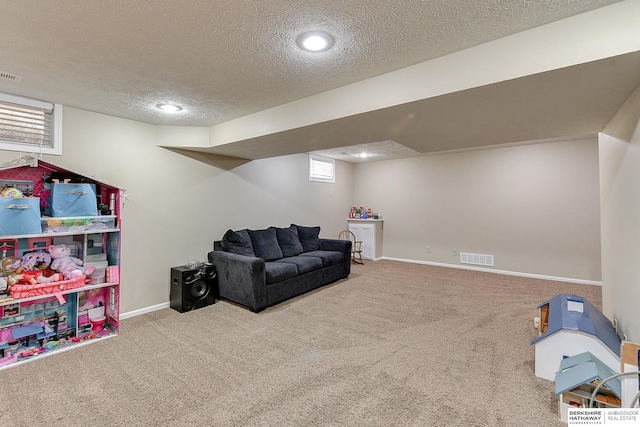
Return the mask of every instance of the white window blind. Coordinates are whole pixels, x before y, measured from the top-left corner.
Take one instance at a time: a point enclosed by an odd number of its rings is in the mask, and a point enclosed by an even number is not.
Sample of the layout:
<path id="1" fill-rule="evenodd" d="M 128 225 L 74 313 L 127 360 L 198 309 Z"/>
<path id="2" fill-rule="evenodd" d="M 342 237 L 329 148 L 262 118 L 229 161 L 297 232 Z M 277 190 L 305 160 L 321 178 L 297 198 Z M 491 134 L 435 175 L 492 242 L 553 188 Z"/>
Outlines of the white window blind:
<path id="1" fill-rule="evenodd" d="M 309 155 L 309 180 L 312 181 L 322 182 L 335 183 L 335 160 L 312 155 Z"/>
<path id="2" fill-rule="evenodd" d="M 55 154 L 61 154 L 61 105 L 0 93 L 0 149 L 34 153 Z"/>

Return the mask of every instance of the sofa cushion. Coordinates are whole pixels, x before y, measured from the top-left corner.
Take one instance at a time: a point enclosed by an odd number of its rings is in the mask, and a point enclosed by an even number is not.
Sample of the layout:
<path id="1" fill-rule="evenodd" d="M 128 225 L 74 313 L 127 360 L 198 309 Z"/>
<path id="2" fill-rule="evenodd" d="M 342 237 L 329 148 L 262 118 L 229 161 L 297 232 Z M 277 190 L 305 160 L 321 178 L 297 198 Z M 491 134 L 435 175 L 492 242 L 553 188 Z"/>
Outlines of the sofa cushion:
<path id="1" fill-rule="evenodd" d="M 236 231 L 228 230 L 223 237 L 221 241 L 221 246 L 224 251 L 240 255 L 243 255 L 255 257 L 251 239 L 246 229 L 242 230 Z"/>
<path id="2" fill-rule="evenodd" d="M 319 247 L 319 237 L 320 227 L 318 226 L 311 227 L 305 226 L 299 226 L 291 223 L 291 227 L 297 228 L 298 234 L 299 239 L 305 252 L 316 251 Z"/>
<path id="3" fill-rule="evenodd" d="M 292 257 L 296 256 L 300 254 L 304 251 L 303 247 L 298 237 L 298 232 L 296 227 L 291 227 L 287 228 L 276 228 L 276 234 L 279 245 L 282 251 L 284 257 Z"/>
<path id="4" fill-rule="evenodd" d="M 247 230 L 251 239 L 255 256 L 263 259 L 266 261 L 272 261 L 283 258 L 282 252 L 278 243 L 275 227 L 269 227 L 268 229 L 260 230 Z"/>
<path id="5" fill-rule="evenodd" d="M 296 265 L 291 263 L 269 262 L 265 262 L 265 273 L 266 285 L 279 282 L 289 279 L 298 275 L 298 271 Z"/>
<path id="6" fill-rule="evenodd" d="M 303 274 L 315 270 L 323 268 L 323 263 L 321 259 L 317 257 L 307 256 L 303 257 L 299 256 L 289 257 L 278 260 L 277 263 L 290 263 L 296 265 L 299 274 Z"/>
<path id="7" fill-rule="evenodd" d="M 335 265 L 344 262 L 344 256 L 342 252 L 334 251 L 328 251 L 318 250 L 316 251 L 306 252 L 300 255 L 300 257 L 305 257 L 320 258 L 324 267 Z"/>

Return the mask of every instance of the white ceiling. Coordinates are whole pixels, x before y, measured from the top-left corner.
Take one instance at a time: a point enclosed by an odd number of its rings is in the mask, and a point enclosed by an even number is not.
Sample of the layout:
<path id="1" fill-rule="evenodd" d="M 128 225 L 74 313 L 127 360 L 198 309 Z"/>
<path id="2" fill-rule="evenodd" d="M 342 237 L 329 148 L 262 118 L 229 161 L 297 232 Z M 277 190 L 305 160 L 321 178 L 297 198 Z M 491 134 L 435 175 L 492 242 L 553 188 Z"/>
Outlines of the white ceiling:
<path id="1" fill-rule="evenodd" d="M 507 36 L 618 2 L 611 0 L 329 0 L 200 0 L 178 1 L 144 0 L 112 1 L 64 0 L 0 0 L 0 71 L 21 76 L 21 82 L 0 79 L 0 91 L 60 103 L 64 105 L 158 125 L 213 126 Z M 573 136 L 600 131 L 640 81 L 640 56 L 636 53 L 499 83 L 272 134 L 201 151 L 249 159 L 320 150 L 337 157 L 369 147 L 380 155 L 371 159 L 400 157 L 493 144 Z M 296 49 L 295 38 L 307 30 L 326 30 L 337 40 L 331 51 L 313 54 Z M 157 110 L 156 103 L 176 102 L 185 108 L 173 116 Z M 401 134 L 389 132 L 389 125 L 408 118 L 410 122 Z M 474 126 L 489 121 L 496 126 Z"/>

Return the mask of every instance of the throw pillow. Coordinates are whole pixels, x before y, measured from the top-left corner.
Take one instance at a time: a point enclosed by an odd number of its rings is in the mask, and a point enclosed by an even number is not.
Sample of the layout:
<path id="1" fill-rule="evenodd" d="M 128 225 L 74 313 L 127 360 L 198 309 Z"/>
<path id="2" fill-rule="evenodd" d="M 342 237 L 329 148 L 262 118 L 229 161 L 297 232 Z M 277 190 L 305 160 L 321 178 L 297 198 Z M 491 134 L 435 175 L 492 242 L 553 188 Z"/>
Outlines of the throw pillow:
<path id="1" fill-rule="evenodd" d="M 272 261 L 283 258 L 283 254 L 278 243 L 275 227 L 269 227 L 268 229 L 262 230 L 248 230 L 254 250 L 255 256 L 263 259 L 266 261 Z"/>
<path id="2" fill-rule="evenodd" d="M 221 245 L 224 251 L 236 254 L 255 257 L 256 256 L 253 249 L 252 242 L 247 230 L 244 229 L 237 231 L 228 230 L 223 237 L 221 241 Z"/>
<path id="3" fill-rule="evenodd" d="M 302 245 L 304 252 L 308 252 L 318 250 L 319 246 L 319 237 L 320 227 L 318 226 L 311 227 L 305 226 L 299 226 L 291 223 L 291 227 L 297 228 L 299 240 Z"/>
<path id="4" fill-rule="evenodd" d="M 298 232 L 296 227 L 291 227 L 287 228 L 276 228 L 276 233 L 278 242 L 281 249 L 284 257 L 292 257 L 301 254 L 304 250 L 298 236 Z"/>

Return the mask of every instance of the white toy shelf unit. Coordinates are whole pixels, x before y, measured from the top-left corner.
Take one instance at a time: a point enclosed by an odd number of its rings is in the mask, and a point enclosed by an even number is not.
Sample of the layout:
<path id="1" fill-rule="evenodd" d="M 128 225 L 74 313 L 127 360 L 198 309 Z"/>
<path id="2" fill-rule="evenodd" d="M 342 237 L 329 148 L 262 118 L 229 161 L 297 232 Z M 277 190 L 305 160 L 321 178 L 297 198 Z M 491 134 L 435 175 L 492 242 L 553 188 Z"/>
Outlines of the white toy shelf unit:
<path id="1" fill-rule="evenodd" d="M 0 369 L 30 361 L 119 334 L 120 271 L 120 204 L 122 189 L 55 165 L 28 156 L 0 166 L 0 269 Z M 83 272 L 79 277 L 60 277 L 61 271 L 56 271 L 51 253 L 55 245 L 65 245 L 71 251 L 69 255 Z M 76 202 L 87 206 L 89 211 L 77 209 Z M 56 197 L 63 189 L 70 198 Z M 58 213 L 67 211 L 68 217 Z M 70 192 L 69 188 L 81 188 Z M 57 204 L 57 213 L 53 208 Z"/>

